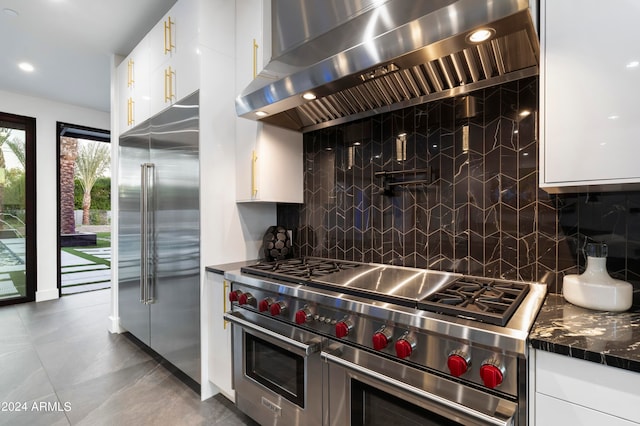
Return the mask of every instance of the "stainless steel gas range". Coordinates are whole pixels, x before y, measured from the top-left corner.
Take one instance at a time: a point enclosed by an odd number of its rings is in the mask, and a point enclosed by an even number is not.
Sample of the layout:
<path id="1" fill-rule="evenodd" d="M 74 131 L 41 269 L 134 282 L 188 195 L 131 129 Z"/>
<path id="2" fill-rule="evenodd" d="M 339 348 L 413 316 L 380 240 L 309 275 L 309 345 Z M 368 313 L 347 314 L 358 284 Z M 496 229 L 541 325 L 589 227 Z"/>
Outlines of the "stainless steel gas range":
<path id="1" fill-rule="evenodd" d="M 491 279 L 428 270 L 314 258 L 304 258 L 252 265 L 224 275 L 232 283 L 229 297 L 233 309 L 224 315 L 234 326 L 234 381 L 238 407 L 262 424 L 281 425 L 375 425 L 379 424 L 414 425 L 526 425 L 527 336 L 546 294 L 546 285 Z"/>

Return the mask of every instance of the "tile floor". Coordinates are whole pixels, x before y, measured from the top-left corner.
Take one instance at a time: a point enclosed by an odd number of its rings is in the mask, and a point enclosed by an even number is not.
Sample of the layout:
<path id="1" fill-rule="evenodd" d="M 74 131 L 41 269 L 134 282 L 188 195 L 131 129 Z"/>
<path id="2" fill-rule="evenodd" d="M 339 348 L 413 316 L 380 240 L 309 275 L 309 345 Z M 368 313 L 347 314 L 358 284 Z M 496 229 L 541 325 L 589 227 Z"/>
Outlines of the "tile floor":
<path id="1" fill-rule="evenodd" d="M 220 395 L 201 403 L 199 396 L 125 336 L 107 332 L 110 297 L 109 289 L 65 296 L 57 300 L 0 307 L 0 425 L 204 425 L 256 425 L 240 412 L 227 400 Z"/>

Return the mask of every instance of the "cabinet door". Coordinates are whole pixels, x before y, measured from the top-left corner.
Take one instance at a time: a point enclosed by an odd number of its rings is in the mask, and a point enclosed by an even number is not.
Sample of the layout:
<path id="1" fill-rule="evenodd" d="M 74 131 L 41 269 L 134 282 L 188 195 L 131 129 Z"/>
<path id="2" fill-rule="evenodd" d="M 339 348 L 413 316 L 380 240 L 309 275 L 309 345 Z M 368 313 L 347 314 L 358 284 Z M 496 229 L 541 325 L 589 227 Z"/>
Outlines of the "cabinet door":
<path id="1" fill-rule="evenodd" d="M 149 118 L 149 83 L 148 52 L 146 39 L 143 39 L 127 58 L 124 59 L 117 69 L 119 109 L 119 128 L 121 133 L 133 127 Z"/>
<path id="2" fill-rule="evenodd" d="M 269 125 L 238 118 L 236 130 L 237 144 L 236 164 L 237 176 L 236 200 L 240 202 L 256 201 L 267 202 L 303 203 L 303 145 L 301 133 Z"/>
<path id="3" fill-rule="evenodd" d="M 271 45 L 270 0 L 237 0 L 236 5 L 236 92 L 240 93 L 260 72 L 269 60 L 271 56 Z"/>
<path id="4" fill-rule="evenodd" d="M 231 325 L 223 319 L 223 314 L 227 309 L 227 297 L 230 290 L 229 284 L 222 275 L 210 272 L 207 272 L 207 281 L 208 291 L 210 295 L 208 302 L 209 315 L 208 320 L 208 326 L 209 334 L 208 338 L 209 346 L 209 357 L 208 361 L 209 381 L 213 383 L 226 397 L 233 401 L 235 398 L 232 381 Z"/>
<path id="5" fill-rule="evenodd" d="M 197 14 L 198 10 L 198 0 L 179 0 L 170 10 L 152 29 L 146 37 L 149 41 L 150 63 L 150 69 L 154 70 L 164 65 L 178 54 L 193 39 L 198 36 Z"/>
<path id="6" fill-rule="evenodd" d="M 541 35 L 542 57 L 541 82 L 541 184 L 544 188 L 615 184 L 640 182 L 640 169 L 637 158 L 640 153 L 640 145 L 635 141 L 640 131 L 640 106 L 634 89 L 640 81 L 640 54 L 631 48 L 628 42 L 640 38 L 640 27 L 636 24 L 640 11 L 640 3 L 635 0 L 620 0 L 614 8 L 608 3 L 595 0 L 542 1 L 542 28 Z"/>
<path id="7" fill-rule="evenodd" d="M 635 423 L 582 406 L 568 402 L 542 394 L 536 393 L 535 409 L 536 413 L 535 424 L 540 426 L 553 425 L 569 425 L 592 426 L 628 426 L 635 425 Z"/>

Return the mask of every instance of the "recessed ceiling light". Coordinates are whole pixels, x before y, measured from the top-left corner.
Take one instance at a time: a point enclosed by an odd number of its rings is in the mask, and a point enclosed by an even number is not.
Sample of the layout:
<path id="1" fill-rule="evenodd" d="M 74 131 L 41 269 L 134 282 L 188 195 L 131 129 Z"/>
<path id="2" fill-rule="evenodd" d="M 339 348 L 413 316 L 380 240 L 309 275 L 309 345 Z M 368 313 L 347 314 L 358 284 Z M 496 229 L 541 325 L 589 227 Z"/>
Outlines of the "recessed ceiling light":
<path id="1" fill-rule="evenodd" d="M 18 64 L 18 67 L 22 70 L 26 72 L 32 72 L 34 71 L 34 67 L 30 63 L 24 62 L 22 62 Z"/>
<path id="2" fill-rule="evenodd" d="M 258 111 L 257 110 L 256 115 L 260 117 L 264 117 L 265 116 L 269 114 L 263 111 Z"/>
<path id="3" fill-rule="evenodd" d="M 355 146 L 359 146 L 362 144 L 359 142 L 354 142 L 353 145 Z"/>
<path id="4" fill-rule="evenodd" d="M 607 117 L 610 120 L 617 120 L 619 117 L 619 115 L 614 115 L 616 114 L 612 115 L 611 115 Z"/>
<path id="5" fill-rule="evenodd" d="M 640 61 L 631 61 L 625 66 L 628 68 L 638 68 L 636 67 L 640 66 Z"/>
<path id="6" fill-rule="evenodd" d="M 307 100 L 314 100 L 318 97 L 316 95 L 310 92 L 307 92 L 302 95 L 303 98 Z"/>
<path id="7" fill-rule="evenodd" d="M 19 14 L 16 10 L 9 8 L 4 8 L 3 11 L 7 16 L 14 17 L 18 17 L 19 15 Z"/>
<path id="8" fill-rule="evenodd" d="M 495 30 L 491 28 L 482 28 L 472 32 L 467 36 L 467 40 L 472 43 L 480 43 L 485 41 L 492 37 L 495 33 Z"/>

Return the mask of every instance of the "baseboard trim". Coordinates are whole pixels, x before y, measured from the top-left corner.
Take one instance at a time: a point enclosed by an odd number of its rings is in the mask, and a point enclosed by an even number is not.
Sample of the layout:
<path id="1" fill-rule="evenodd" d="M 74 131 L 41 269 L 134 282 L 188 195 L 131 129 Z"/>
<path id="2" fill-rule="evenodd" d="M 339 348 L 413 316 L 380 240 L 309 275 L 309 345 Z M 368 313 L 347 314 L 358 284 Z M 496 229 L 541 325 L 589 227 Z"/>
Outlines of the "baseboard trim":
<path id="1" fill-rule="evenodd" d="M 54 300 L 59 298 L 59 291 L 58 287 L 53 289 L 43 290 L 37 290 L 36 292 L 36 296 L 35 301 L 37 302 L 41 302 L 50 300 Z"/>
<path id="2" fill-rule="evenodd" d="M 120 326 L 119 319 L 119 317 L 109 316 L 108 319 L 109 322 L 108 327 L 108 331 L 113 334 L 118 334 L 126 332 L 126 330 Z"/>

